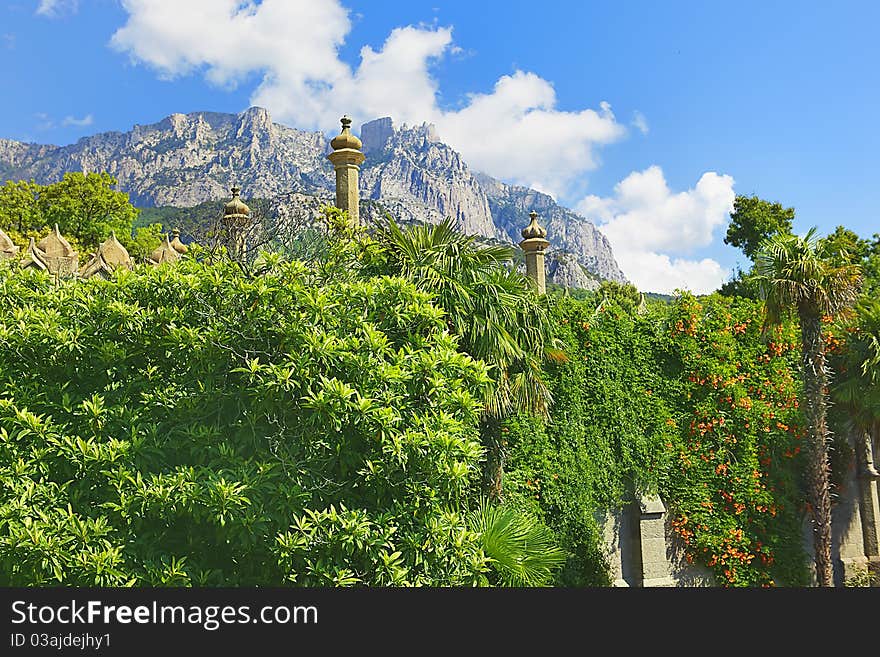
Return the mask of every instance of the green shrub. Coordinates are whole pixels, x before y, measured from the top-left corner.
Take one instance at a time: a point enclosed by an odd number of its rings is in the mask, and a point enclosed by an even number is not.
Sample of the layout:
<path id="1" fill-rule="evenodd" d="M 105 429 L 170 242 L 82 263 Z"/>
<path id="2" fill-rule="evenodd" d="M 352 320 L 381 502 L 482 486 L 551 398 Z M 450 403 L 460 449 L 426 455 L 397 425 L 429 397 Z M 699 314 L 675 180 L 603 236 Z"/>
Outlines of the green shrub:
<path id="1" fill-rule="evenodd" d="M 0 268 L 0 583 L 7 585 L 270 585 L 285 582 L 301 585 L 466 585 L 487 583 L 488 559 L 466 518 L 483 454 L 476 428 L 488 375 L 484 365 L 463 354 L 445 330 L 443 314 L 405 280 L 389 278 L 306 287 L 302 265 L 276 263 L 268 274 L 249 280 L 230 264 L 205 265 L 190 261 L 177 266 L 120 271 L 111 279 L 54 283 L 42 273 Z"/>

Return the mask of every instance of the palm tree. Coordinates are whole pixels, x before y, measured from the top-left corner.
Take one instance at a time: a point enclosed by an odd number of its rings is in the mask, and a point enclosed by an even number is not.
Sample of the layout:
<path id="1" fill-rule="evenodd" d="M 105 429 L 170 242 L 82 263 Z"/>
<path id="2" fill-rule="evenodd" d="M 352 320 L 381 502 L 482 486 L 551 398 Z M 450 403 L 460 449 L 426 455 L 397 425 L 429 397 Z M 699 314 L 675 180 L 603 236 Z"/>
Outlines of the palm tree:
<path id="1" fill-rule="evenodd" d="M 803 406 L 807 424 L 809 455 L 808 481 L 814 536 L 816 574 L 820 586 L 833 586 L 831 555 L 831 505 L 829 485 L 828 432 L 826 421 L 828 373 L 822 335 L 822 317 L 836 315 L 853 303 L 857 297 L 861 281 L 860 267 L 835 257 L 828 244 L 817 238 L 814 228 L 806 236 L 780 235 L 764 240 L 756 257 L 755 266 L 761 296 L 765 305 L 765 327 L 780 323 L 787 314 L 795 312 L 800 322 L 802 348 Z"/>
<path id="2" fill-rule="evenodd" d="M 481 432 L 487 448 L 486 487 L 490 499 L 499 499 L 501 495 L 505 445 L 501 432 L 501 419 L 514 412 L 523 411 L 547 417 L 552 395 L 543 378 L 541 360 L 553 341 L 548 312 L 533 291 L 527 278 L 506 265 L 514 257 L 514 250 L 509 246 L 480 244 L 474 237 L 460 234 L 448 220 L 436 225 L 419 225 L 402 228 L 390 218 L 380 229 L 377 237 L 386 251 L 389 272 L 412 280 L 419 288 L 432 294 L 446 313 L 450 331 L 460 337 L 462 349 L 485 362 L 493 369 L 496 384 L 486 400 Z"/>
<path id="3" fill-rule="evenodd" d="M 862 461 L 862 471 L 871 478 L 880 477 L 874 464 L 871 446 L 880 436 L 880 300 L 864 297 L 856 306 L 854 320 L 850 328 L 851 333 L 839 366 L 839 377 L 832 387 L 832 397 L 845 408 L 851 429 L 856 439 L 857 450 Z"/>
<path id="4" fill-rule="evenodd" d="M 497 576 L 498 583 L 505 586 L 544 586 L 549 584 L 554 570 L 558 569 L 567 559 L 566 552 L 557 546 L 552 531 L 535 517 L 510 506 L 494 506 L 481 499 L 479 507 L 468 515 L 470 528 L 480 535 L 483 549 Z"/>

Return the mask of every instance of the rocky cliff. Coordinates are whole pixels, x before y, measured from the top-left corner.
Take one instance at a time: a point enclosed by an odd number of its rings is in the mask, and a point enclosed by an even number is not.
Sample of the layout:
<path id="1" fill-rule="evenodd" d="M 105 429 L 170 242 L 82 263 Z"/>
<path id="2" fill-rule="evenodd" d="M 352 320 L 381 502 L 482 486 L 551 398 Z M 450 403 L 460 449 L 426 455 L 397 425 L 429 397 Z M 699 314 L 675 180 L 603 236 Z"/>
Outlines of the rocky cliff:
<path id="1" fill-rule="evenodd" d="M 43 184 L 57 180 L 67 171 L 107 171 L 118 179 L 120 189 L 129 193 L 133 203 L 142 206 L 192 206 L 207 200 L 225 198 L 233 181 L 241 185 L 247 197 L 301 199 L 304 195 L 331 199 L 335 177 L 326 156 L 330 142 L 321 132 L 307 132 L 274 123 L 265 109 L 253 107 L 238 115 L 206 112 L 172 115 L 156 124 L 135 126 L 128 133 L 110 132 L 87 137 L 69 146 L 35 145 L 0 139 L 0 175 L 5 179 L 34 179 Z M 367 160 L 361 172 L 361 198 L 376 200 L 401 220 L 437 222 L 450 216 L 463 232 L 518 243 L 520 229 L 528 223 L 528 213 L 535 209 L 541 216 L 553 248 L 548 267 L 551 280 L 576 287 L 594 287 L 599 279 L 624 280 L 605 237 L 585 218 L 555 203 L 550 197 L 530 189 L 507 185 L 490 177 L 470 171 L 460 154 L 440 141 L 432 126 L 396 127 L 388 117 L 361 125 L 361 135 Z"/>

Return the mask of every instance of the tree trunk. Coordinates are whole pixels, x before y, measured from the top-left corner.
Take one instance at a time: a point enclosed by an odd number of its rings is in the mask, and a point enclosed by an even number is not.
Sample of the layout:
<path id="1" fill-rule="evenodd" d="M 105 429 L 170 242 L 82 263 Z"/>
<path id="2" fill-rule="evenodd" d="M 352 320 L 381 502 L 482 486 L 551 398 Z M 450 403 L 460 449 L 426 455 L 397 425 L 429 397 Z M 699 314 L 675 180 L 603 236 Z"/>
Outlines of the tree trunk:
<path id="1" fill-rule="evenodd" d="M 812 517 L 816 573 L 819 586 L 833 587 L 833 571 L 831 557 L 831 522 L 830 467 L 828 455 L 828 432 L 826 420 L 828 374 L 826 366 L 821 334 L 821 319 L 818 313 L 802 309 L 800 313 L 803 355 L 804 411 L 807 423 L 808 452 L 809 456 L 808 474 L 809 496 Z"/>

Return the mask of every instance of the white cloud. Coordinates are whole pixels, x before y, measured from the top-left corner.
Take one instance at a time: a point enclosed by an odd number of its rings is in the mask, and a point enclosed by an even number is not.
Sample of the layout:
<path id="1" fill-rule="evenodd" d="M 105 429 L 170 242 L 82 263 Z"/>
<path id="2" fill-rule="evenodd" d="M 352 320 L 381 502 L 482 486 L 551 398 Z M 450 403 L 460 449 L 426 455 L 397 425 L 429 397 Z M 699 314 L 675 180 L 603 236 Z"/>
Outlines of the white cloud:
<path id="1" fill-rule="evenodd" d="M 648 134 L 649 128 L 646 117 L 639 111 L 634 111 L 634 117 L 631 123 L 636 128 L 644 135 Z"/>
<path id="2" fill-rule="evenodd" d="M 41 112 L 34 115 L 38 122 L 36 129 L 42 131 L 55 129 L 55 122 L 47 113 Z"/>
<path id="3" fill-rule="evenodd" d="M 89 114 L 80 119 L 72 116 L 66 116 L 62 121 L 62 125 L 66 127 L 70 126 L 79 127 L 84 127 L 91 126 L 94 121 L 93 114 Z"/>
<path id="4" fill-rule="evenodd" d="M 275 119 L 298 127 L 334 131 L 340 115 L 347 112 L 357 122 L 390 115 L 398 123 L 434 122 L 442 139 L 461 152 L 470 166 L 515 183 L 532 186 L 557 196 L 565 195 L 584 174 L 598 165 L 594 148 L 620 139 L 626 133 L 605 102 L 597 109 L 567 111 L 557 108 L 554 86 L 534 73 L 519 71 L 499 79 L 491 92 L 471 94 L 459 109 L 443 109 L 438 102 L 439 89 L 430 67 L 440 58 L 457 53 L 450 27 L 403 26 L 393 29 L 379 50 L 364 45 L 356 69 L 339 59 L 339 50 L 351 28 L 348 10 L 337 0 L 188 0 L 120 0 L 129 17 L 127 23 L 114 34 L 110 45 L 168 78 L 200 72 L 213 84 L 233 88 L 252 73 L 262 77 L 250 103 L 268 108 Z"/>
<path id="5" fill-rule="evenodd" d="M 589 218 L 596 220 L 601 231 L 608 237 L 617 260 L 626 276 L 641 290 L 669 293 L 679 287 L 699 293 L 708 292 L 719 287 L 730 275 L 718 262 L 707 258 L 696 260 L 677 257 L 690 255 L 712 243 L 716 229 L 727 224 L 735 195 L 733 177 L 712 172 L 704 172 L 694 188 L 678 193 L 671 193 L 660 166 L 652 166 L 641 172 L 634 172 L 615 186 L 614 195 L 608 198 L 588 196 L 577 205 L 577 210 Z"/>
<path id="6" fill-rule="evenodd" d="M 38 6 L 36 10 L 36 14 L 52 18 L 57 17 L 66 13 L 73 13 L 77 11 L 78 7 L 78 0 L 39 0 Z"/>

